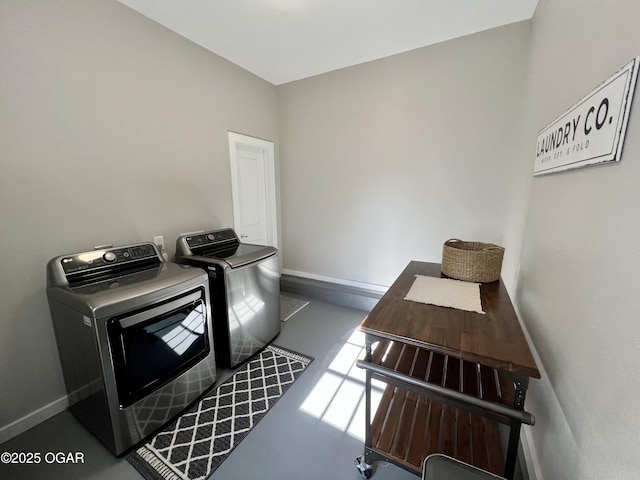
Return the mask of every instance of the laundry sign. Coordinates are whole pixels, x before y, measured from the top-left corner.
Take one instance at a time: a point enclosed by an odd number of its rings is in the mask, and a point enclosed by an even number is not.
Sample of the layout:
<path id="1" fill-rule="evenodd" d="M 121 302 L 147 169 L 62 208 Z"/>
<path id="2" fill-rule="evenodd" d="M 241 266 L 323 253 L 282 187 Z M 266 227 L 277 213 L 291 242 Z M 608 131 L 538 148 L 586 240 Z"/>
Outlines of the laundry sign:
<path id="1" fill-rule="evenodd" d="M 565 113 L 545 128 L 538 134 L 533 175 L 539 175 L 567 170 L 605 162 L 620 161 L 622 148 L 640 63 L 640 56 L 636 58 L 583 98 Z"/>

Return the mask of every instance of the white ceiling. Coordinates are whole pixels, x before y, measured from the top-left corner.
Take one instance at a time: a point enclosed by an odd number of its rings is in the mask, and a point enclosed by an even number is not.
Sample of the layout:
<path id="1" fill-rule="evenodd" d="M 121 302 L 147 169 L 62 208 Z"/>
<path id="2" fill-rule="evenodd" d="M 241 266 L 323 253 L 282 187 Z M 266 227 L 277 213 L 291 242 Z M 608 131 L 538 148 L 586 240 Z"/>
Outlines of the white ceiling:
<path id="1" fill-rule="evenodd" d="M 272 83 L 277 85 L 377 59 L 492 28 L 528 19 L 533 16 L 538 0 L 118 0 L 126 5 L 177 33 Z"/>

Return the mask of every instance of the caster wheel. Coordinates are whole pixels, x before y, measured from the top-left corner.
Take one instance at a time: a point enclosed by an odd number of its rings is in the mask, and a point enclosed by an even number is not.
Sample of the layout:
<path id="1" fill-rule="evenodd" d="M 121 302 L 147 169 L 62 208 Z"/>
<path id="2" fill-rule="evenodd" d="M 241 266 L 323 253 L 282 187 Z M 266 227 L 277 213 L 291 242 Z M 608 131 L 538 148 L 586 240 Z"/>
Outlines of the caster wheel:
<path id="1" fill-rule="evenodd" d="M 354 460 L 355 465 L 362 477 L 366 479 L 370 479 L 372 475 L 373 471 L 372 470 L 372 466 L 368 464 L 364 461 L 364 456 L 361 455 Z"/>

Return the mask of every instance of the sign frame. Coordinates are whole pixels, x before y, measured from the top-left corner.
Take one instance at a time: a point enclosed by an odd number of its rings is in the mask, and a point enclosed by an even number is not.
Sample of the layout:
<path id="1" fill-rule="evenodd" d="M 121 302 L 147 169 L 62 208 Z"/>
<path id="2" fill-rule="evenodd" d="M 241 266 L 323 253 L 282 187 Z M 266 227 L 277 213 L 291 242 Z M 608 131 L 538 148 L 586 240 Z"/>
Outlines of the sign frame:
<path id="1" fill-rule="evenodd" d="M 640 56 L 634 59 L 580 100 L 567 111 L 539 132 L 537 139 L 533 175 L 536 176 L 570 170 L 603 163 L 620 161 L 623 146 L 640 64 Z"/>

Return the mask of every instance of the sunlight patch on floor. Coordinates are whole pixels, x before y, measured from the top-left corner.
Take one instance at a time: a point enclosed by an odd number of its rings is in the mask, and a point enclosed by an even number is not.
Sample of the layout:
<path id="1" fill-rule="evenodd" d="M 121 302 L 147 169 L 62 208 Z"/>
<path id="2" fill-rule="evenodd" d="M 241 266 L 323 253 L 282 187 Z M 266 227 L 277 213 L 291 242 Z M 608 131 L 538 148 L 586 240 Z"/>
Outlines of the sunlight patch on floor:
<path id="1" fill-rule="evenodd" d="M 355 365 L 358 358 L 364 358 L 365 352 L 364 342 L 365 338 L 363 333 L 355 331 L 354 332 L 333 359 L 326 371 L 301 405 L 300 410 L 364 442 L 365 432 L 365 371 Z M 372 385 L 372 413 L 376 410 L 383 392 L 384 383 L 373 380 Z"/>

